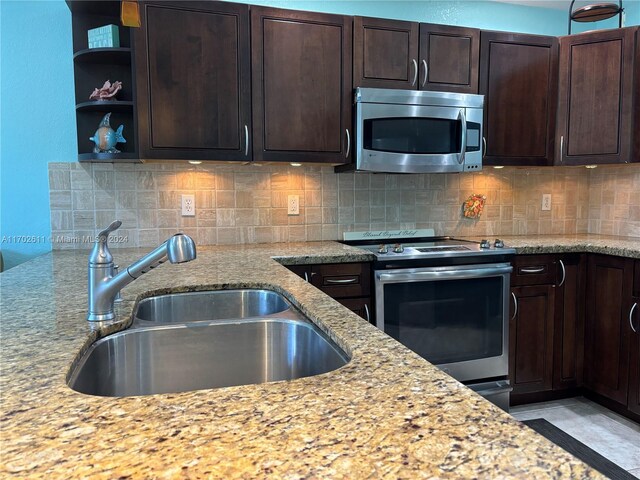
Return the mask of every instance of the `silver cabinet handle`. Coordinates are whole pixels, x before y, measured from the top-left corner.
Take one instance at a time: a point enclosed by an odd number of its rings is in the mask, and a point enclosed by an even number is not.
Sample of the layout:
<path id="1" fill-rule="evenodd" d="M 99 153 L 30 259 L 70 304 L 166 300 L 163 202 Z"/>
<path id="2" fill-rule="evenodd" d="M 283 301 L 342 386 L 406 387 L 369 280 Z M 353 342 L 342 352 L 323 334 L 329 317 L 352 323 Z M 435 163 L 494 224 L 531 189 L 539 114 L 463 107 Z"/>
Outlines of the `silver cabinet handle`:
<path id="1" fill-rule="evenodd" d="M 518 305 L 517 298 L 513 292 L 511 292 L 511 295 L 513 299 L 514 303 L 514 313 L 510 320 L 512 320 L 516 318 L 518 311 Z"/>
<path id="2" fill-rule="evenodd" d="M 563 150 L 564 136 L 561 136 L 560 143 L 560 163 L 564 162 L 563 161 Z"/>
<path id="3" fill-rule="evenodd" d="M 634 327 L 633 322 L 633 314 L 638 304 L 637 305 L 637 301 L 631 308 L 629 314 L 629 322 L 630 326 L 634 333 L 638 333 L 638 330 Z"/>
<path id="4" fill-rule="evenodd" d="M 244 125 L 245 137 L 245 156 L 249 155 L 248 154 L 249 148 L 249 137 L 248 126 L 246 125 Z"/>
<path id="5" fill-rule="evenodd" d="M 367 304 L 365 302 L 364 306 L 366 318 L 367 321 L 370 322 L 370 314 L 369 309 Z"/>
<path id="6" fill-rule="evenodd" d="M 349 157 L 351 140 L 350 141 L 350 136 L 349 129 L 345 129 L 347 141 L 347 147 L 345 157 L 347 158 Z"/>
<path id="7" fill-rule="evenodd" d="M 467 144 L 467 124 L 465 112 L 465 109 L 460 109 L 459 113 L 458 118 L 461 122 L 461 151 L 458 160 L 459 164 L 463 163 L 465 156 Z"/>
<path id="8" fill-rule="evenodd" d="M 558 286 L 560 287 L 561 286 L 564 284 L 566 277 L 566 269 L 564 264 L 562 260 L 559 260 L 560 265 L 562 269 L 562 278 Z"/>
<path id="9" fill-rule="evenodd" d="M 544 272 L 545 268 L 546 267 L 539 267 L 537 268 L 524 268 L 520 269 L 520 272 L 525 273 L 539 273 Z"/>
<path id="10" fill-rule="evenodd" d="M 486 155 L 487 151 L 487 144 L 486 139 L 483 135 L 482 139 L 483 143 L 483 150 L 482 157 L 483 159 Z"/>
<path id="11" fill-rule="evenodd" d="M 418 78 L 418 64 L 416 60 L 417 59 L 413 59 L 411 60 L 414 67 L 414 74 L 411 86 L 415 86 Z"/>
<path id="12" fill-rule="evenodd" d="M 305 281 L 309 282 L 309 277 L 307 272 L 305 270 L 304 275 L 304 277 Z"/>
<path id="13" fill-rule="evenodd" d="M 326 283 L 331 284 L 348 284 L 355 283 L 358 281 L 358 277 L 353 277 L 353 278 L 337 280 L 338 279 L 325 279 Z"/>
<path id="14" fill-rule="evenodd" d="M 423 58 L 422 63 L 424 66 L 424 76 L 421 86 L 424 87 L 427 81 L 428 75 L 428 65 L 425 59 L 424 60 Z"/>

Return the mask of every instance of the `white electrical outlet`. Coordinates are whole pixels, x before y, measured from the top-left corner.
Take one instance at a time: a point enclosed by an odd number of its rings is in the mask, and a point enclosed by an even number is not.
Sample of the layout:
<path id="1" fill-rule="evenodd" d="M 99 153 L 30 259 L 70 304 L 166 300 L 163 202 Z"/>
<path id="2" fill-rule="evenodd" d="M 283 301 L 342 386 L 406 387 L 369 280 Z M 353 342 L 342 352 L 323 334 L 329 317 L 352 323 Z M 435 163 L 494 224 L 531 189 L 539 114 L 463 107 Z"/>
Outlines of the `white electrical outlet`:
<path id="1" fill-rule="evenodd" d="M 288 215 L 299 215 L 299 195 L 288 195 Z"/>
<path id="2" fill-rule="evenodd" d="M 544 211 L 548 211 L 551 210 L 551 194 L 543 194 L 542 199 L 542 205 L 541 209 Z"/>
<path id="3" fill-rule="evenodd" d="M 182 194 L 181 197 L 181 211 L 182 216 L 195 216 L 195 196 L 192 194 Z"/>

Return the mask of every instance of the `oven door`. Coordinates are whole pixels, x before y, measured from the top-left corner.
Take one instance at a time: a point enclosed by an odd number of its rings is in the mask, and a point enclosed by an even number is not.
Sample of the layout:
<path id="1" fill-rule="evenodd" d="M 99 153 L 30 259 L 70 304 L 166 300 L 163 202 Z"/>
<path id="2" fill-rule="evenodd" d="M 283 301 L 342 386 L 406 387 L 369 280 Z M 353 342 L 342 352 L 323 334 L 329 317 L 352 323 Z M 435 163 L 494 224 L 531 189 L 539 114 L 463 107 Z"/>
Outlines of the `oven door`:
<path id="1" fill-rule="evenodd" d="M 454 107 L 407 105 L 371 103 L 358 103 L 356 109 L 358 127 L 356 140 L 357 158 L 357 168 L 361 170 L 385 172 L 413 173 L 460 172 L 465 170 L 465 157 L 470 156 L 471 163 L 481 165 L 480 141 L 481 135 L 482 109 Z"/>
<path id="2" fill-rule="evenodd" d="M 461 382 L 506 376 L 508 372 L 508 311 L 511 265 L 507 263 L 409 269 L 380 270 L 375 273 L 377 327 Z"/>

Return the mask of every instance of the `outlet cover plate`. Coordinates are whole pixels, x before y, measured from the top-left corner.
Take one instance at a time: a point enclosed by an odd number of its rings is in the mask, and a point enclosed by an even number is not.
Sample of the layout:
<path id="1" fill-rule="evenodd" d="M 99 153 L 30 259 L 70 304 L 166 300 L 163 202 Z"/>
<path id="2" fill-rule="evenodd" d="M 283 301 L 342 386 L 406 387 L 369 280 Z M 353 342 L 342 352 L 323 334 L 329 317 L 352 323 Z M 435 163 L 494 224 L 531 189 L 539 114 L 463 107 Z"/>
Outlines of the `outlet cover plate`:
<path id="1" fill-rule="evenodd" d="M 182 216 L 195 216 L 195 196 L 192 194 L 182 194 L 181 197 L 181 212 Z"/>
<path id="2" fill-rule="evenodd" d="M 543 194 L 542 199 L 542 204 L 541 208 L 543 211 L 547 211 L 551 210 L 551 194 Z"/>
<path id="3" fill-rule="evenodd" d="M 299 195 L 288 195 L 288 215 L 299 215 Z"/>

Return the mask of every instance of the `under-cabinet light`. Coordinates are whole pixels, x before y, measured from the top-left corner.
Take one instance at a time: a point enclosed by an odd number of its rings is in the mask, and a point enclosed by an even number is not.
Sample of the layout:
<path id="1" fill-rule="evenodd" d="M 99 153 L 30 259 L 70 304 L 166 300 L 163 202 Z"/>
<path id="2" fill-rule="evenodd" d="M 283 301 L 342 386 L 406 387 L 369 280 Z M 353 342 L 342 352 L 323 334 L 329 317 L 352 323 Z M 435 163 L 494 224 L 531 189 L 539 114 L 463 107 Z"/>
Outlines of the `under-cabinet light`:
<path id="1" fill-rule="evenodd" d="M 188 161 L 189 164 L 198 165 L 202 163 L 202 161 Z"/>
<path id="2" fill-rule="evenodd" d="M 598 165 L 585 165 L 585 168 L 589 169 L 593 169 L 597 168 Z"/>
<path id="3" fill-rule="evenodd" d="M 502 169 L 505 167 L 503 166 L 495 166 L 492 168 L 497 169 Z"/>
<path id="4" fill-rule="evenodd" d="M 294 167 L 299 167 L 303 165 L 300 163 L 290 163 L 290 165 Z"/>

